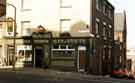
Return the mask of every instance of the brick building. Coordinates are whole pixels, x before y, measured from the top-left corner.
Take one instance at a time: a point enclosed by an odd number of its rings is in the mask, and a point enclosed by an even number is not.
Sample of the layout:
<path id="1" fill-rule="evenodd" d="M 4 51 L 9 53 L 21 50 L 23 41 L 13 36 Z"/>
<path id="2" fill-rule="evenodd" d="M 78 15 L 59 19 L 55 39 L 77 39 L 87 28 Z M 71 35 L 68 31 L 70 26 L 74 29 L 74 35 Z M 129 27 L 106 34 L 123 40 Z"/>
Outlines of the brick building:
<path id="1" fill-rule="evenodd" d="M 93 68 L 93 70 L 91 70 L 97 74 L 107 74 L 111 73 L 112 65 L 112 58 L 113 54 L 112 56 L 114 37 L 114 7 L 107 1 L 109 0 L 93 0 L 92 5 L 92 21 L 91 25 L 92 29 L 91 27 L 92 31 L 91 29 L 92 32 L 95 36 L 95 50 L 96 48 L 95 56 L 92 57 L 92 59 L 94 63 L 95 64 L 91 65 L 91 68 Z"/>

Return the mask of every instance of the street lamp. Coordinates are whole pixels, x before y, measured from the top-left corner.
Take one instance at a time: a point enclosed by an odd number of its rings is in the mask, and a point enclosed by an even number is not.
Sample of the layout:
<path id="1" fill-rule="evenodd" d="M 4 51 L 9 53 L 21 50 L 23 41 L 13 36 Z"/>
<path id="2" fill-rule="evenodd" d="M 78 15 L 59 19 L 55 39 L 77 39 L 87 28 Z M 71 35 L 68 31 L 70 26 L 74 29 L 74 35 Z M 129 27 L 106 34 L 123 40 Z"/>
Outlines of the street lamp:
<path id="1" fill-rule="evenodd" d="M 13 65 L 13 70 L 15 70 L 15 60 L 16 48 L 16 27 L 17 29 L 16 22 L 16 8 L 13 4 L 7 3 L 8 6 L 12 6 L 14 9 L 14 34 L 13 41 L 14 51 L 13 62 L 12 67 Z"/>

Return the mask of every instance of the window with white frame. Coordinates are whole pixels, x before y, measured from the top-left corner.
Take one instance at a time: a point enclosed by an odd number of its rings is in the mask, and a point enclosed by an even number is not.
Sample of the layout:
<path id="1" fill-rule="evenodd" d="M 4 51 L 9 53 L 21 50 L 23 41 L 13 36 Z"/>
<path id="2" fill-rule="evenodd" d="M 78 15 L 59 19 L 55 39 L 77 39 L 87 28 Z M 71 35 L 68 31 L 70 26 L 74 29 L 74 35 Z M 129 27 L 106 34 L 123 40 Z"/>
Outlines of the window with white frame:
<path id="1" fill-rule="evenodd" d="M 32 0 L 22 0 L 21 5 L 21 9 L 24 10 L 31 10 L 32 8 Z"/>
<path id="2" fill-rule="evenodd" d="M 72 4 L 71 1 L 73 0 L 60 0 L 60 8 L 72 8 Z"/>
<path id="3" fill-rule="evenodd" d="M 70 27 L 70 23 L 71 19 L 60 19 L 60 22 L 61 26 L 60 24 L 61 28 L 61 32 L 68 31 Z"/>
<path id="4" fill-rule="evenodd" d="M 21 24 L 21 31 L 22 35 L 31 35 L 30 25 L 30 21 L 22 21 Z"/>

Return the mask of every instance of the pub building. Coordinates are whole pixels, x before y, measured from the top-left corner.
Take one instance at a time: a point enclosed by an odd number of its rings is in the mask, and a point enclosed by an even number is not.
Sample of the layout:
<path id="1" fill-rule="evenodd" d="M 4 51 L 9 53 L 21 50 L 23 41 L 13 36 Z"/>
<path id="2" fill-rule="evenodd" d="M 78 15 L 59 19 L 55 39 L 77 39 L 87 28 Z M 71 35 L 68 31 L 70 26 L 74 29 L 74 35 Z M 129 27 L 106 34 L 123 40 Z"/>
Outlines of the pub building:
<path id="1" fill-rule="evenodd" d="M 86 72 L 93 74 L 103 74 L 104 71 L 103 68 L 107 68 L 106 67 L 104 67 L 102 59 L 101 58 L 100 59 L 101 55 L 105 56 L 106 52 L 105 54 L 106 51 L 103 51 L 103 54 L 101 54 L 100 53 L 104 47 L 102 47 L 102 45 L 103 41 L 100 38 L 96 37 L 88 32 L 89 33 L 73 33 L 75 32 L 61 34 L 59 37 L 53 37 L 51 32 L 41 29 L 37 28 L 40 29 L 36 31 L 31 34 L 31 36 L 24 36 L 20 38 L 16 38 L 17 48 L 17 53 L 16 58 L 17 56 L 16 65 L 17 66 L 27 67 L 40 68 L 49 68 L 67 71 Z M 107 67 L 111 66 L 112 65 L 107 65 Z M 96 70 L 101 70 L 99 71 L 94 71 Z M 105 49 L 103 50 L 108 50 L 106 49 Z M 110 68 L 110 67 L 108 68 L 109 70 Z M 10 40 L 9 37 L 8 39 Z M 9 49 L 8 51 L 10 51 Z M 10 52 L 9 54 L 11 54 Z"/>
<path id="2" fill-rule="evenodd" d="M 93 47 L 92 43 L 93 45 L 93 38 L 91 37 L 65 37 L 67 36 L 59 37 L 52 37 L 52 36 L 51 32 L 46 32 L 44 33 L 33 33 L 32 36 L 32 63 L 33 67 L 48 68 L 53 68 L 63 70 L 65 70 L 70 71 L 68 70 L 74 71 L 78 71 L 84 72 L 88 70 L 88 66 L 90 62 L 89 61 L 90 56 L 94 55 L 93 54 L 94 45 Z"/>
<path id="3" fill-rule="evenodd" d="M 79 71 L 84 72 L 88 70 L 88 66 L 90 62 L 89 60 L 90 56 L 92 56 L 94 52 L 93 51 L 94 47 L 93 42 L 93 37 L 73 37 L 69 35 L 64 36 L 62 35 L 59 37 L 52 37 L 52 32 L 50 32 L 43 30 L 42 32 L 38 27 L 38 30 L 32 33 L 31 36 L 24 36 L 20 38 L 16 38 L 17 47 L 16 50 L 17 50 L 16 57 L 16 66 L 25 67 L 44 68 L 53 68 L 63 70 Z M 8 49 L 8 50 L 10 53 L 7 54 L 12 54 L 12 49 Z M 12 38 L 7 38 L 9 41 L 12 41 Z M 7 48 L 12 48 L 12 46 L 10 46 Z M 8 61 L 12 62 L 12 60 L 10 60 Z M 8 65 L 12 65 L 12 63 L 11 63 Z"/>

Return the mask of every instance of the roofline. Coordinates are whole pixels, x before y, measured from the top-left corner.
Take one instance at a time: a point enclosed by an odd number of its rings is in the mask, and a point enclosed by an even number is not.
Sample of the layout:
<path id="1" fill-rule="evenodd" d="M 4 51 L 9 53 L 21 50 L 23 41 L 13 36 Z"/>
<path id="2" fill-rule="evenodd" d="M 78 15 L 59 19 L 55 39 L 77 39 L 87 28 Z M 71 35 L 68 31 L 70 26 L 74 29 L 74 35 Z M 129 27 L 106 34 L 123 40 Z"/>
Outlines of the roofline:
<path id="1" fill-rule="evenodd" d="M 107 0 L 106 0 L 107 4 L 109 4 L 115 11 L 115 7 Z"/>

